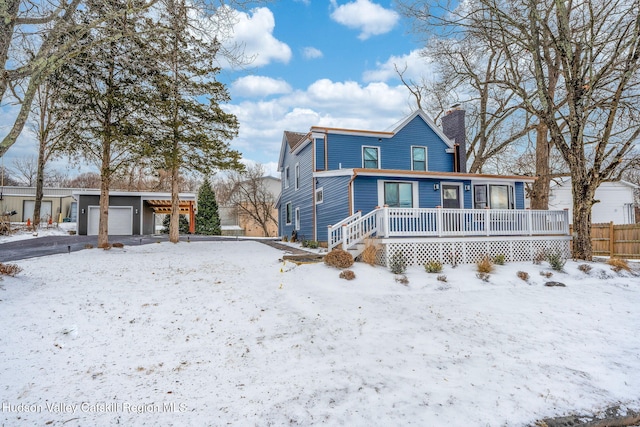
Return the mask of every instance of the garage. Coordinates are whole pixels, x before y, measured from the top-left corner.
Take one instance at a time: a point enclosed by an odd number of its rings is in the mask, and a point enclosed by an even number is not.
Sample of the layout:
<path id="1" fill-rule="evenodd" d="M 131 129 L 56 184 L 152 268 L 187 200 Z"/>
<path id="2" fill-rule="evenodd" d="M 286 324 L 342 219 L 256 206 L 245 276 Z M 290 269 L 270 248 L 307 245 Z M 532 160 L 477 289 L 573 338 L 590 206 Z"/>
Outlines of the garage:
<path id="1" fill-rule="evenodd" d="M 35 200 L 25 200 L 23 210 L 23 222 L 27 222 L 27 219 L 34 220 Z M 42 222 L 46 223 L 52 215 L 52 201 L 42 201 L 41 206 L 40 217 Z"/>
<path id="2" fill-rule="evenodd" d="M 108 216 L 108 229 L 110 235 L 133 235 L 133 208 L 129 206 L 118 207 L 114 206 L 110 206 Z M 88 206 L 88 214 L 87 235 L 98 235 L 100 211 L 99 206 Z"/>

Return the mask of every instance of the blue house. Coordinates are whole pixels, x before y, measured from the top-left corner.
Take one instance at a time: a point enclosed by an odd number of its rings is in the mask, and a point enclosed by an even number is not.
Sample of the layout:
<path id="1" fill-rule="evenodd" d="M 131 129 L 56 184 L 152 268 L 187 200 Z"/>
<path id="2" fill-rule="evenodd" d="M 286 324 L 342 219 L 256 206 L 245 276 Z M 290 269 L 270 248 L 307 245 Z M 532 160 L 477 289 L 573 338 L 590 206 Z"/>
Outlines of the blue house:
<path id="1" fill-rule="evenodd" d="M 297 235 L 299 239 L 315 240 L 328 243 L 330 248 L 343 241 L 357 244 L 366 234 L 381 237 L 401 236 L 428 237 L 487 235 L 497 222 L 486 214 L 487 210 L 523 212 L 525 200 L 524 188 L 527 181 L 531 182 L 535 178 L 516 176 L 503 176 L 466 173 L 465 110 L 454 109 L 442 118 L 442 130 L 420 109 L 407 117 L 392 131 L 353 130 L 313 126 L 308 133 L 284 132 L 278 166 L 282 176 L 282 192 L 277 206 L 279 211 L 279 232 L 281 236 Z M 358 229 L 359 239 L 349 237 L 336 228 L 347 226 L 375 211 L 382 212 L 375 220 L 375 230 L 361 224 Z M 396 220 L 400 217 L 405 218 L 401 225 L 389 223 L 389 218 Z M 417 218 L 422 215 L 422 219 L 408 223 L 406 217 Z M 452 220 L 445 215 L 449 212 L 459 216 Z M 521 228 L 527 219 L 521 218 L 513 221 L 519 221 Z M 460 218 L 462 211 L 469 215 Z M 381 221 L 383 209 L 386 219 Z"/>

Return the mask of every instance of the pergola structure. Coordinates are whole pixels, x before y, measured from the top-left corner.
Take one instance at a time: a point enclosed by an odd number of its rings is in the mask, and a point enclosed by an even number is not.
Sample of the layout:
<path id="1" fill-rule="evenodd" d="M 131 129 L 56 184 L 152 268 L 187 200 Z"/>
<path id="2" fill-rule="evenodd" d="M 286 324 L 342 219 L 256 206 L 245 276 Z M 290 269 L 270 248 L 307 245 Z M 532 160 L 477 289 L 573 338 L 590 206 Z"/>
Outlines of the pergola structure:
<path id="1" fill-rule="evenodd" d="M 189 232 L 193 234 L 195 231 L 195 217 L 194 200 L 179 200 L 179 214 L 188 215 L 189 219 Z M 146 203 L 152 208 L 155 214 L 170 214 L 172 206 L 171 200 L 161 199 L 145 199 Z"/>

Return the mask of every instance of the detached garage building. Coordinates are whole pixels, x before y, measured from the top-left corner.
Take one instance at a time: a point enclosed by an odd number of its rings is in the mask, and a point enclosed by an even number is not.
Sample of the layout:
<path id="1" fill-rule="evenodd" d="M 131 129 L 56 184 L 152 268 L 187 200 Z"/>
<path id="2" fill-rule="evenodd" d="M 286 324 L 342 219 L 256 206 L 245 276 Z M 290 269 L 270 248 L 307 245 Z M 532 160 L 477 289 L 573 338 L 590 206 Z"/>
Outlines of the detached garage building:
<path id="1" fill-rule="evenodd" d="M 110 191 L 109 206 L 108 227 L 109 235 L 149 235 L 155 233 L 155 214 L 169 214 L 171 209 L 171 193 L 135 192 L 126 192 Z M 78 204 L 77 217 L 77 235 L 97 235 L 100 213 L 100 191 L 85 191 L 72 193 Z M 192 193 L 179 193 L 180 213 L 186 215 L 192 227 L 195 220 L 195 207 L 196 195 Z"/>

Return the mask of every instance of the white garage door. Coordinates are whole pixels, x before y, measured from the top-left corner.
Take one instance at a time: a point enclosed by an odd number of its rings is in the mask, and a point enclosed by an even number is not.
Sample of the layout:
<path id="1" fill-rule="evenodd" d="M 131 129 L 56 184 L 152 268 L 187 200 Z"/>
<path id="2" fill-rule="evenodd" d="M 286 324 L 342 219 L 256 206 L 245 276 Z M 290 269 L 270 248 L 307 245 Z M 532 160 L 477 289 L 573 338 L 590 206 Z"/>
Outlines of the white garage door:
<path id="1" fill-rule="evenodd" d="M 23 222 L 26 222 L 29 218 L 32 222 L 34 218 L 35 201 L 27 200 L 24 201 Z M 52 201 L 41 201 L 41 210 L 40 214 L 41 220 L 43 222 L 47 222 L 52 212 Z"/>
<path id="2" fill-rule="evenodd" d="M 109 235 L 133 235 L 133 207 L 109 207 L 108 224 L 108 231 Z M 88 216 L 87 235 L 98 235 L 99 217 L 99 206 L 88 206 Z"/>

